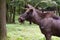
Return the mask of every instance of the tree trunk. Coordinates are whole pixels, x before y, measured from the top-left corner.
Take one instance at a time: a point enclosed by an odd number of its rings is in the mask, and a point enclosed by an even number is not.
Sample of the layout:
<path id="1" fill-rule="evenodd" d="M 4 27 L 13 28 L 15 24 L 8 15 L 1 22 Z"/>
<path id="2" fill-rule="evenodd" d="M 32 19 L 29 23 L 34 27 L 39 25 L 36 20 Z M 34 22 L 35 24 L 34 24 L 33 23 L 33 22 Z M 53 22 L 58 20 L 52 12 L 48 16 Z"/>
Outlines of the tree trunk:
<path id="1" fill-rule="evenodd" d="M 58 7 L 58 12 L 60 17 L 60 7 Z"/>
<path id="2" fill-rule="evenodd" d="M 13 21 L 11 22 L 15 23 L 15 8 L 14 6 L 13 13 Z"/>
<path id="3" fill-rule="evenodd" d="M 10 10 L 9 19 L 9 23 L 12 23 L 12 15 L 13 11 L 12 6 L 10 6 Z"/>
<path id="4" fill-rule="evenodd" d="M 6 0 L 0 0 L 0 40 L 6 40 Z"/>

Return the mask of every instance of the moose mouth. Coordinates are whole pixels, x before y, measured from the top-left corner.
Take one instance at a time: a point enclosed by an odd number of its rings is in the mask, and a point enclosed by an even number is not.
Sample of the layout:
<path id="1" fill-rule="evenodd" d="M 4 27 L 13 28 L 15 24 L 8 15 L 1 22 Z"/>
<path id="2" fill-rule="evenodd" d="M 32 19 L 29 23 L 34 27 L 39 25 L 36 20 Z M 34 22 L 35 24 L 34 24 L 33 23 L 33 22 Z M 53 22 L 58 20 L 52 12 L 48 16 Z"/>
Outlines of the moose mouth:
<path id="1" fill-rule="evenodd" d="M 18 18 L 18 20 L 20 23 L 24 23 L 24 18 L 20 18 L 22 17 Z"/>

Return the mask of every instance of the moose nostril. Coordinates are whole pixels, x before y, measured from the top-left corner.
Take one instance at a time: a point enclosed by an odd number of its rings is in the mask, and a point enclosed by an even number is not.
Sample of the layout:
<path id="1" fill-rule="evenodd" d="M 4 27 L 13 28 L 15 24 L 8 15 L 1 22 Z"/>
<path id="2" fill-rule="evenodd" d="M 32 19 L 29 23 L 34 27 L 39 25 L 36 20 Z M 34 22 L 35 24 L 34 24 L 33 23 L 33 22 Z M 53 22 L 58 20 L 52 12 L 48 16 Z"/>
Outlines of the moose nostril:
<path id="1" fill-rule="evenodd" d="M 21 17 L 19 18 L 18 19 L 19 22 L 23 22 L 24 20 L 25 19 Z"/>

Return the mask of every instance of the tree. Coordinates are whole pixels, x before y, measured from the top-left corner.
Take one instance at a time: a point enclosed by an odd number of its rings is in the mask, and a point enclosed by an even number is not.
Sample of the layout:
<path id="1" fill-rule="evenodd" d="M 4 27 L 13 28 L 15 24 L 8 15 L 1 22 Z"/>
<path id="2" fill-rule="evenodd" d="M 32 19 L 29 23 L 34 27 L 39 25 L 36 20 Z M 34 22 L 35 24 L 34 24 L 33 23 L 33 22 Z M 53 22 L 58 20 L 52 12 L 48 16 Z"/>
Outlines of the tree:
<path id="1" fill-rule="evenodd" d="M 57 11 L 59 14 L 60 17 L 60 0 L 51 0 L 54 1 L 58 4 L 57 7 Z"/>
<path id="2" fill-rule="evenodd" d="M 6 40 L 6 0 L 0 0 L 0 40 Z"/>

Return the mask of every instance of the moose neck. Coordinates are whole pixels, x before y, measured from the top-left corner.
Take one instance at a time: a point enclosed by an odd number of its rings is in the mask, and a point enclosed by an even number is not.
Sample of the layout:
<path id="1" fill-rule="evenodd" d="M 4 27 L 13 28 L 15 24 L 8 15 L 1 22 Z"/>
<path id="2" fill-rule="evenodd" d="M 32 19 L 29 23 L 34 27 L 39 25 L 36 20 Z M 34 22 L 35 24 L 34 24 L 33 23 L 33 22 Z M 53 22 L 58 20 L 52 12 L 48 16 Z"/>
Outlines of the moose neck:
<path id="1" fill-rule="evenodd" d="M 33 15 L 32 22 L 39 25 L 41 20 L 41 18 L 38 14 L 34 8 L 33 10 Z"/>

